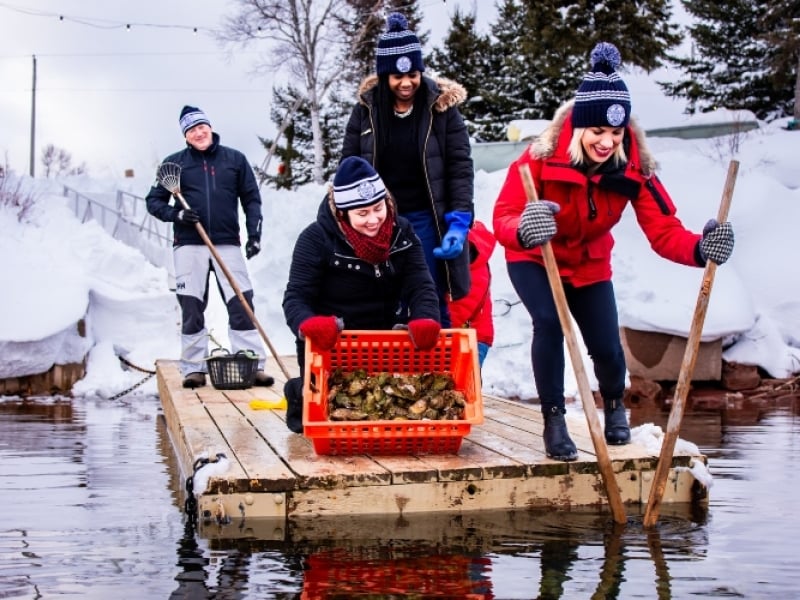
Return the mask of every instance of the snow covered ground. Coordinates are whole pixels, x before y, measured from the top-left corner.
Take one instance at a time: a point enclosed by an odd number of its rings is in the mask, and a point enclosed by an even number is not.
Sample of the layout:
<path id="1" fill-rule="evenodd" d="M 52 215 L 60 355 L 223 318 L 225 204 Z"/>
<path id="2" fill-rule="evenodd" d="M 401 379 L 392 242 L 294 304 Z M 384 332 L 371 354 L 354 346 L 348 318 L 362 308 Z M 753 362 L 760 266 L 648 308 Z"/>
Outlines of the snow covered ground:
<path id="1" fill-rule="evenodd" d="M 81 176 L 67 181 L 23 180 L 23 189 L 37 201 L 21 223 L 15 207 L 0 206 L 0 241 L 5 289 L 0 301 L 0 378 L 44 372 L 51 364 L 76 361 L 89 351 L 88 375 L 75 386 L 74 394 L 110 396 L 141 380 L 142 373 L 123 369 L 117 357 L 120 353 L 136 365 L 152 369 L 155 359 L 179 357 L 179 315 L 166 268 L 152 266 L 140 251 L 112 238 L 97 222 L 79 223 L 62 192 L 64 183 L 84 193 L 112 192 L 120 188 L 143 197 L 153 179 L 96 180 Z M 738 144 L 740 167 L 730 214 L 737 238 L 732 260 L 717 270 L 702 339 L 723 339 L 725 360 L 758 365 L 777 378 L 800 372 L 800 267 L 794 258 L 800 245 L 796 227 L 800 220 L 800 172 L 797 168 L 798 133 L 785 131 L 776 123 L 732 139 L 684 140 L 650 137 L 649 144 L 660 162 L 660 175 L 678 207 L 678 213 L 686 225 L 696 230 L 717 213 L 734 141 Z M 630 210 L 616 228 L 613 264 L 621 324 L 637 329 L 687 335 L 704 271 L 672 264 L 652 253 Z M 296 191 L 262 190 L 264 219 L 263 251 L 249 263 L 256 293 L 256 315 L 279 353 L 294 353 L 293 338 L 283 319 L 281 304 L 293 244 L 298 232 L 313 219 L 325 188 L 309 184 Z M 507 276 L 501 247 L 492 257 L 496 341 L 483 368 L 484 391 L 501 396 L 535 397 L 536 393 L 530 366 L 531 321 L 514 293 Z M 476 173 L 476 214 L 490 227 L 494 200 L 506 174 L 502 171 Z M 213 288 L 208 318 L 213 339 L 227 346 L 225 312 Z M 79 338 L 74 324 L 85 316 L 88 336 Z M 152 379 L 133 393 L 157 393 Z M 567 392 L 577 393 L 577 385 L 568 366 Z"/>

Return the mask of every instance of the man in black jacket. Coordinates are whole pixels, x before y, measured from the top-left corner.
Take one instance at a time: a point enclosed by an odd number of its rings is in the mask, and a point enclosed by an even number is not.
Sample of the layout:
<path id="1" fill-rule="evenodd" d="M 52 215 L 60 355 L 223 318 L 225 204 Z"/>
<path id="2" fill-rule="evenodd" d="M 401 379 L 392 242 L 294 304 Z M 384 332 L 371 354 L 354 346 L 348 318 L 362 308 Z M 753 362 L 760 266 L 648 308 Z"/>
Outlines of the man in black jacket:
<path id="1" fill-rule="evenodd" d="M 186 140 L 186 148 L 167 157 L 164 161 L 181 165 L 180 191 L 190 208 L 184 209 L 178 204 L 170 203 L 172 194 L 156 181 L 146 198 L 148 211 L 162 221 L 173 222 L 176 292 L 182 315 L 182 351 L 180 364 L 184 387 L 193 388 L 205 385 L 206 361 L 209 335 L 205 327 L 204 314 L 208 301 L 209 273 L 214 270 L 220 292 L 226 304 L 229 318 L 229 338 L 233 352 L 245 349 L 255 350 L 259 355 L 259 364 L 255 384 L 269 386 L 275 381 L 263 371 L 265 357 L 257 329 L 225 277 L 220 277 L 221 270 L 197 230 L 196 224 L 201 223 L 217 252 L 235 279 L 249 305 L 253 310 L 253 292 L 246 265 L 241 252 L 238 206 L 244 211 L 247 234 L 245 253 L 248 260 L 259 253 L 262 222 L 260 192 L 251 167 L 242 153 L 234 149 L 221 145 L 219 135 L 213 132 L 208 117 L 200 108 L 185 105 L 180 114 L 180 126 Z"/>

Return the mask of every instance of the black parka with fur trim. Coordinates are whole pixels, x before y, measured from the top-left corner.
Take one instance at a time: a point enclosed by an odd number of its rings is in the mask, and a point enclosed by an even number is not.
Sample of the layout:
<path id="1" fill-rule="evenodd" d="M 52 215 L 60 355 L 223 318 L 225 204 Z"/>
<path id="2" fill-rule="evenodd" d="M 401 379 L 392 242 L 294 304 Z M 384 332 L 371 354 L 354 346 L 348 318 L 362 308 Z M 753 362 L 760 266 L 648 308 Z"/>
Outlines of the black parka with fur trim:
<path id="1" fill-rule="evenodd" d="M 457 107 L 467 98 L 466 91 L 460 84 L 445 78 L 432 79 L 423 75 L 421 84 L 427 86 L 428 96 L 428 110 L 420 121 L 419 149 L 423 164 L 432 210 L 435 214 L 438 236 L 440 240 L 447 230 L 443 215 L 452 211 L 464 212 L 474 215 L 474 171 L 469 138 L 465 123 Z M 376 158 L 377 148 L 374 116 L 377 110 L 375 103 L 375 89 L 378 83 L 378 75 L 370 75 L 362 81 L 358 93 L 358 102 L 353 109 L 346 128 L 341 157 L 359 156 L 370 162 L 379 171 Z M 468 243 L 460 256 L 452 260 L 442 261 L 450 294 L 453 299 L 458 299 L 468 294 L 470 282 Z"/>

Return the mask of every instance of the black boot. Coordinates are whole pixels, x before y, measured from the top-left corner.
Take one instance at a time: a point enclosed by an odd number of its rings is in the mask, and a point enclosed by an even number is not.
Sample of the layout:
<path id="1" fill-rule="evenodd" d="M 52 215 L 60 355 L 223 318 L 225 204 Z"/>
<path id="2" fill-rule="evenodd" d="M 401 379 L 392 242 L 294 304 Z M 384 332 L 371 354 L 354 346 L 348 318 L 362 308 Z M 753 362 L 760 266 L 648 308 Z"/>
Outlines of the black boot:
<path id="1" fill-rule="evenodd" d="M 578 456 L 577 449 L 568 432 L 564 415 L 566 411 L 555 406 L 544 412 L 544 431 L 543 436 L 547 456 L 555 460 L 566 461 L 572 461 L 576 460 Z"/>
<path id="2" fill-rule="evenodd" d="M 611 445 L 624 445 L 629 443 L 631 438 L 630 429 L 627 419 L 625 408 L 621 399 L 614 399 L 612 400 L 604 400 L 605 427 L 604 430 L 606 442 Z"/>
<path id="3" fill-rule="evenodd" d="M 289 379 L 284 386 L 284 394 L 287 402 L 286 423 L 288 428 L 295 433 L 303 433 L 303 403 L 302 390 L 303 382 L 302 378 L 298 377 Z"/>

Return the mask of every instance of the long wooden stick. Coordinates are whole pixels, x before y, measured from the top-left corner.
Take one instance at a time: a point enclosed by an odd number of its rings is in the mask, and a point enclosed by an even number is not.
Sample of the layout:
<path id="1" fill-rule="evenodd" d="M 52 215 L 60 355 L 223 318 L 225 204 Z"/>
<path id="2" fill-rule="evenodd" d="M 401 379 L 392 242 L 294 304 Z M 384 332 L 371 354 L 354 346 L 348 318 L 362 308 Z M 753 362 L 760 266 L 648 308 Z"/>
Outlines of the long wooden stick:
<path id="1" fill-rule="evenodd" d="M 643 525 L 647 528 L 654 527 L 658 519 L 660 507 L 666 485 L 666 481 L 672 464 L 673 455 L 683 416 L 685 403 L 691 384 L 691 380 L 698 352 L 704 322 L 717 265 L 709 259 L 706 264 L 703 277 L 683 358 L 665 435 L 660 454 L 644 517 Z M 717 217 L 720 223 L 727 220 L 728 213 L 731 202 L 739 165 L 738 161 L 731 159 Z"/>
<path id="2" fill-rule="evenodd" d="M 253 323 L 272 354 L 281 370 L 287 379 L 292 378 L 259 322 L 254 312 L 251 308 L 235 279 L 233 275 L 227 267 L 206 232 L 201 223 L 197 222 L 195 225 L 196 230 L 222 270 L 225 276 L 249 317 Z M 191 208 L 179 190 L 169 190 L 177 197 L 184 209 L 188 210 Z"/>
<path id="3" fill-rule="evenodd" d="M 615 523 L 625 524 L 627 519 L 620 492 L 608 453 L 607 447 L 598 417 L 593 395 L 580 353 L 576 336 L 574 332 L 563 286 L 554 254 L 549 241 L 541 246 L 545 267 L 576 378 L 583 409 L 586 416 L 600 471 Z M 539 201 L 532 175 L 527 164 L 520 164 L 519 169 L 529 202 Z"/>

